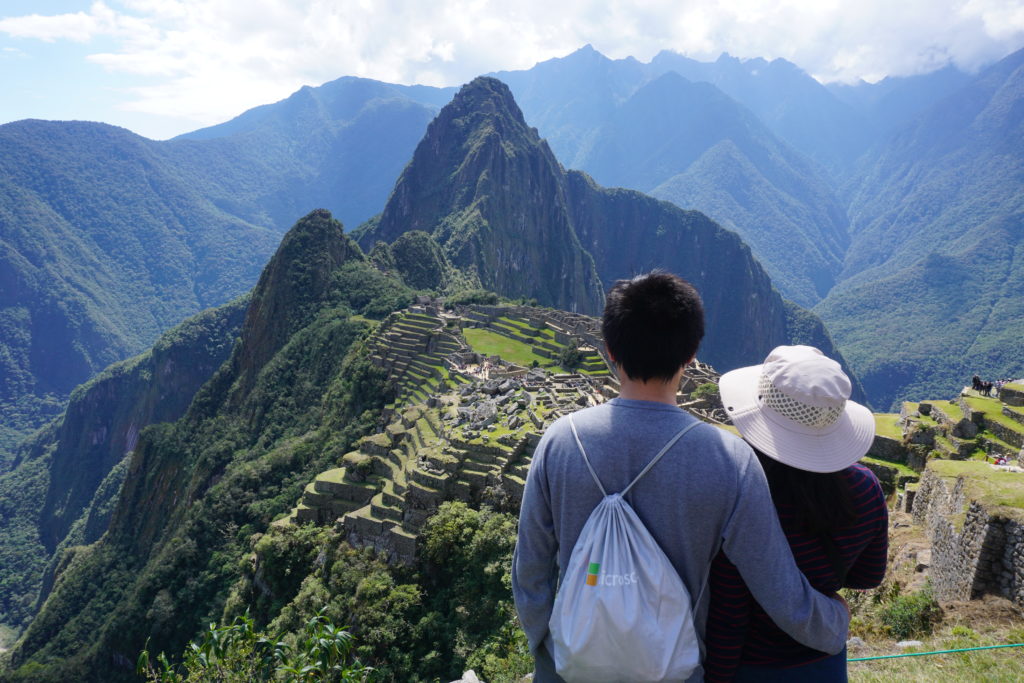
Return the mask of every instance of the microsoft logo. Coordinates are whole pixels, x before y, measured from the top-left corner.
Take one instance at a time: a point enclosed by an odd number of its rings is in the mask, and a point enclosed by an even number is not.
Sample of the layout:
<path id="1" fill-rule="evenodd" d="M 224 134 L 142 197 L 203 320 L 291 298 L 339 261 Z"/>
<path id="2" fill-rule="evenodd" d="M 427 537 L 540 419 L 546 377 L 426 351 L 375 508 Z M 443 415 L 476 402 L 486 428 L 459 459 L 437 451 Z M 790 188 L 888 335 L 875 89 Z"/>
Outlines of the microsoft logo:
<path id="1" fill-rule="evenodd" d="M 598 576 L 600 569 L 600 563 L 590 562 L 588 569 L 588 574 L 586 580 L 586 585 L 591 586 L 596 586 L 598 582 Z"/>

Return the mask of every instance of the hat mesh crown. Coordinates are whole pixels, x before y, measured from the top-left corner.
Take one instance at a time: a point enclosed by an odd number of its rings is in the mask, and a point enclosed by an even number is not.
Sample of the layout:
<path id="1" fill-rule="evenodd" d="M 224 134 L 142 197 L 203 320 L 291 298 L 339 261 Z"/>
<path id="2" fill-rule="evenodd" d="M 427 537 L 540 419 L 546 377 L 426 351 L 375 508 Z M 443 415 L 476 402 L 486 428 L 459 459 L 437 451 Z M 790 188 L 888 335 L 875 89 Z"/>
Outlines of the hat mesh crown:
<path id="1" fill-rule="evenodd" d="M 834 425 L 844 411 L 845 405 L 829 407 L 813 406 L 795 399 L 784 393 L 774 385 L 766 374 L 761 374 L 758 390 L 760 400 L 762 404 L 782 416 L 808 428 L 823 429 Z"/>

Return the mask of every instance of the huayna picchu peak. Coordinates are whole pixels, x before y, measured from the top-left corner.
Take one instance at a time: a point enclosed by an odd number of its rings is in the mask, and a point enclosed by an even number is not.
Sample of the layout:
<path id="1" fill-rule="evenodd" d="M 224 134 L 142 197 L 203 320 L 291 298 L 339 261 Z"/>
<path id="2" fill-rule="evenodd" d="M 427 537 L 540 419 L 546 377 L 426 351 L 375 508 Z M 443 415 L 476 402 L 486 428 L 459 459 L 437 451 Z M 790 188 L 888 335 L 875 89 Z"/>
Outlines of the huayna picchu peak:
<path id="1" fill-rule="evenodd" d="M 408 167 L 402 173 L 382 214 L 358 232 L 360 244 L 368 250 L 378 239 L 390 243 L 406 231 L 421 230 L 433 235 L 456 267 L 473 273 L 485 288 L 513 298 L 535 298 L 540 304 L 593 314 L 603 302 L 602 287 L 592 260 L 575 236 L 565 199 L 563 171 L 546 143 L 526 123 L 508 88 L 497 79 L 481 77 L 464 86 L 429 126 Z"/>
<path id="2" fill-rule="evenodd" d="M 687 211 L 635 191 L 602 188 L 582 172 L 563 169 L 544 140 L 525 121 L 508 88 L 495 78 L 481 77 L 464 86 L 432 123 L 398 182 L 383 212 L 352 233 L 364 250 L 371 251 L 377 243 L 390 243 L 412 230 L 431 234 L 453 265 L 484 288 L 513 299 L 535 299 L 539 304 L 592 315 L 601 311 L 604 290 L 616 280 L 659 267 L 677 273 L 693 282 L 708 302 L 707 361 L 725 369 L 758 361 L 775 345 L 792 342 L 813 343 L 834 356 L 839 355 L 816 316 L 782 299 L 743 240 L 697 211 Z"/>

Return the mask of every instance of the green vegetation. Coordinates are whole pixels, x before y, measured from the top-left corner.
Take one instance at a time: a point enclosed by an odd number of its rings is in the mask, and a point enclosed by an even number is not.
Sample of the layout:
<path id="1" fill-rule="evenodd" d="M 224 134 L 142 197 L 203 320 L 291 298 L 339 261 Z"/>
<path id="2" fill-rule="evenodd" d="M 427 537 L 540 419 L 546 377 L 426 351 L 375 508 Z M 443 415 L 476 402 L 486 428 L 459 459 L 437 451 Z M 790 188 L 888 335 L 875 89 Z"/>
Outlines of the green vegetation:
<path id="1" fill-rule="evenodd" d="M 930 460 L 927 468 L 943 478 L 953 478 L 964 477 L 969 499 L 979 501 L 991 511 L 999 511 L 1018 519 L 1024 519 L 1024 478 L 1018 473 L 999 470 L 984 462 L 970 460 L 966 461 Z"/>
<path id="2" fill-rule="evenodd" d="M 428 521 L 421 538 L 421 556 L 415 566 L 389 565 L 370 549 L 353 549 L 334 529 L 286 526 L 270 528 L 255 547 L 261 582 L 276 594 L 290 596 L 283 606 L 267 601 L 251 564 L 234 587 L 225 607 L 225 620 L 235 618 L 251 605 L 253 620 L 274 632 L 298 633 L 308 619 L 319 615 L 334 623 L 347 623 L 356 640 L 354 653 L 361 661 L 374 667 L 381 679 L 417 681 L 452 680 L 471 667 L 486 681 L 515 681 L 533 669 L 523 633 L 517 626 L 509 588 L 511 560 L 515 539 L 516 517 L 486 509 L 474 510 L 461 503 L 446 503 Z M 316 557 L 318 562 L 288 561 L 296 553 L 300 558 Z"/>
<path id="3" fill-rule="evenodd" d="M 970 408 L 983 413 L 985 420 L 997 423 L 1014 431 L 1024 432 L 1024 425 L 1003 414 L 1001 402 L 995 398 L 988 398 L 965 396 L 964 400 Z"/>
<path id="4" fill-rule="evenodd" d="M 155 658 L 158 666 L 153 665 L 149 651 L 144 649 L 138 658 L 137 672 L 153 683 L 206 683 L 210 681 L 237 683 L 280 681 L 295 683 L 302 681 L 330 683 L 361 683 L 373 679 L 373 670 L 362 665 L 351 657 L 353 639 L 350 633 L 331 624 L 321 613 L 307 621 L 302 632 L 289 643 L 284 634 L 273 636 L 257 631 L 248 615 L 236 617 L 230 625 L 221 627 L 211 624 L 201 639 L 190 643 L 179 666 L 173 666 L 163 652 Z"/>
<path id="5" fill-rule="evenodd" d="M 894 469 L 899 476 L 904 476 L 917 478 L 921 474 L 902 463 L 866 456 L 861 458 L 860 462 L 865 463 L 873 463 Z"/>
<path id="6" fill-rule="evenodd" d="M 929 584 L 923 590 L 914 593 L 897 595 L 886 605 L 880 611 L 879 618 L 882 624 L 887 628 L 894 638 L 901 640 L 917 636 L 930 635 L 935 624 L 941 617 L 941 611 Z"/>
<path id="7" fill-rule="evenodd" d="M 551 364 L 550 360 L 535 354 L 530 346 L 525 343 L 484 328 L 465 328 L 462 333 L 474 351 L 486 356 L 495 355 L 500 357 L 504 360 L 526 367 L 532 366 L 535 361 L 542 366 Z"/>
<path id="8" fill-rule="evenodd" d="M 690 399 L 699 399 L 705 396 L 719 396 L 719 391 L 718 384 L 713 382 L 709 382 L 699 385 L 690 395 Z"/>
<path id="9" fill-rule="evenodd" d="M 19 462 L 13 470 L 0 475 L 0 621 L 20 630 L 34 612 L 36 598 L 45 575 L 68 547 L 95 542 L 106 528 L 128 468 L 124 454 L 131 446 L 130 424 L 138 429 L 151 423 L 176 419 L 184 413 L 197 389 L 229 355 L 249 299 L 242 298 L 217 309 L 200 313 L 164 334 L 151 350 L 132 359 L 115 364 L 73 392 L 65 416 L 39 432 L 19 449 Z"/>
<path id="10" fill-rule="evenodd" d="M 902 429 L 898 423 L 899 419 L 899 414 L 893 413 L 874 413 L 875 423 L 875 430 L 876 434 L 890 438 L 900 442 L 903 437 Z"/>
<path id="11" fill-rule="evenodd" d="M 564 347 L 560 353 L 558 359 L 558 364 L 566 370 L 571 372 L 577 370 L 582 364 L 583 358 L 578 345 L 574 343 Z"/>

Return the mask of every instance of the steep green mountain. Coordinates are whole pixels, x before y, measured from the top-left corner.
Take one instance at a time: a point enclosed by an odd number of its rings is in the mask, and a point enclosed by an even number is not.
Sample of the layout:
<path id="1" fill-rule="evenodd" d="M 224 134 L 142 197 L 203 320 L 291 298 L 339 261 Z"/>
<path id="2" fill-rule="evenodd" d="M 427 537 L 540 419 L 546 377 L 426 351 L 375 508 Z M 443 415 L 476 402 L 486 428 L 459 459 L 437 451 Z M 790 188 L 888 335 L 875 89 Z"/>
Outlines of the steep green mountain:
<path id="1" fill-rule="evenodd" d="M 359 232 L 359 241 L 367 250 L 377 241 L 391 243 L 406 231 L 423 231 L 431 234 L 457 268 L 474 273 L 484 287 L 510 297 L 536 298 L 542 305 L 593 313 L 603 304 L 603 291 L 592 261 L 575 236 L 565 202 L 562 169 L 545 142 L 526 124 L 507 87 L 495 79 L 479 78 L 463 88 L 430 125 L 407 168 L 403 171 L 382 214 Z"/>
<path id="2" fill-rule="evenodd" d="M 381 215 L 358 229 L 354 235 L 367 251 L 378 241 L 389 243 L 411 230 L 431 234 L 454 266 L 477 274 L 483 286 L 511 298 L 534 298 L 541 304 L 592 314 L 599 312 L 604 290 L 616 280 L 661 266 L 690 279 L 705 295 L 709 314 L 705 358 L 717 367 L 728 368 L 760 361 L 771 347 L 792 340 L 786 305 L 748 248 L 734 233 L 724 230 L 699 212 L 682 210 L 633 191 L 603 189 L 579 171 L 564 172 L 536 131 L 528 128 L 508 88 L 495 79 L 482 77 L 463 87 L 430 126 Z"/>
<path id="3" fill-rule="evenodd" d="M 853 236 L 842 281 L 816 309 L 825 319 L 876 403 L 885 406 L 906 397 L 949 394 L 961 387 L 974 373 L 993 378 L 1018 375 L 1024 360 L 1024 350 L 1017 341 L 1022 333 L 1021 282 L 1024 272 L 1021 257 L 1024 217 L 1024 104 L 1024 50 L 983 71 L 974 81 L 926 111 L 866 157 L 850 209 Z"/>
<path id="4" fill-rule="evenodd" d="M 122 475 L 124 483 L 113 502 L 106 534 L 92 545 L 69 547 L 59 558 L 52 590 L 11 656 L 16 673 L 0 673 L 4 680 L 133 680 L 134 657 L 149 636 L 177 650 L 208 620 L 217 618 L 227 590 L 249 550 L 250 536 L 295 504 L 304 486 L 368 429 L 385 401 L 381 372 L 373 367 L 359 341 L 374 324 L 356 314 L 406 303 L 403 284 L 374 270 L 329 214 L 321 210 L 304 218 L 288 233 L 252 294 L 238 344 L 220 370 L 210 372 L 184 417 L 174 423 L 154 425 L 142 430 Z"/>
<path id="5" fill-rule="evenodd" d="M 100 124 L 24 121 L 0 126 L 0 423 L 4 425 L 0 448 L 0 470 L 4 469 L 13 441 L 54 413 L 74 387 L 111 363 L 143 349 L 162 332 L 198 310 L 229 300 L 246 290 L 277 238 L 270 230 L 246 222 L 219 209 L 163 158 L 160 145 L 124 130 Z"/>
<path id="6" fill-rule="evenodd" d="M 74 391 L 64 415 L 41 430 L 19 448 L 11 470 L 0 477 L 0 623 L 15 628 L 25 625 L 49 590 L 56 561 L 66 548 L 95 542 L 104 533 L 128 466 L 127 457 L 136 448 L 141 430 L 150 424 L 176 420 L 184 413 L 197 390 L 227 358 L 239 330 L 248 299 L 242 299 L 215 310 L 203 312 L 164 334 L 152 349 L 139 356 L 113 365 Z"/>

